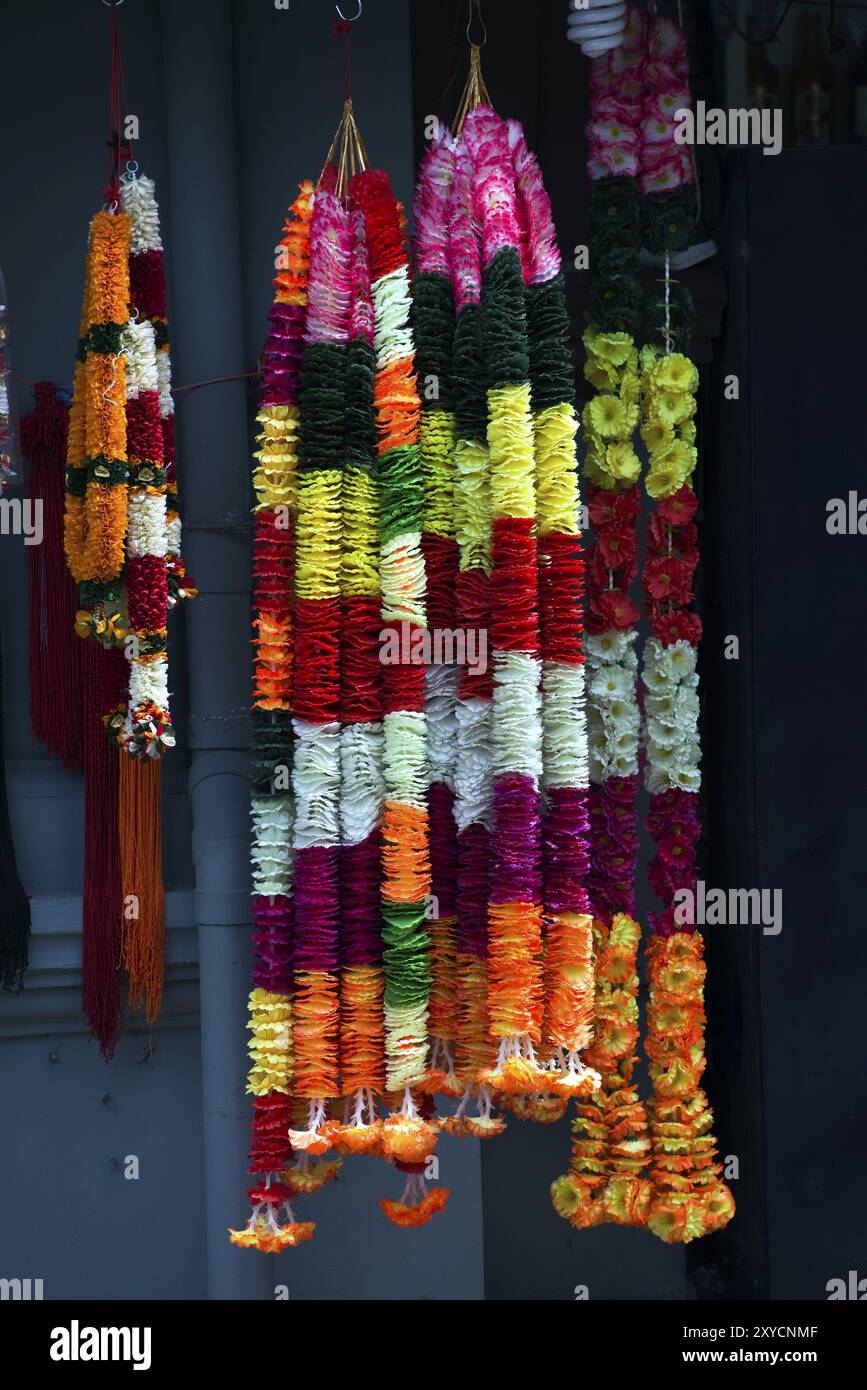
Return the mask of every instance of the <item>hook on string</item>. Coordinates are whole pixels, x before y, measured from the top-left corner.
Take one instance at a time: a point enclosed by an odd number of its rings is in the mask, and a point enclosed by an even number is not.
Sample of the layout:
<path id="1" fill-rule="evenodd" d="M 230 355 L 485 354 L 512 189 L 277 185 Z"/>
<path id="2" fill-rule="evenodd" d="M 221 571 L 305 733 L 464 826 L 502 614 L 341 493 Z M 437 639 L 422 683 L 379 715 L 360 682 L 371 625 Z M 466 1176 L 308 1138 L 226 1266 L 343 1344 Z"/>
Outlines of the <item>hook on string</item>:
<path id="1" fill-rule="evenodd" d="M 481 11 L 481 0 L 469 0 L 469 14 L 466 32 L 467 42 L 476 47 L 483 47 L 487 41 L 487 31 Z M 480 42 L 474 41 L 471 36 L 474 14 L 481 30 L 482 36 Z"/>
<path id="2" fill-rule="evenodd" d="M 343 15 L 342 11 L 339 4 L 335 4 L 336 11 L 340 19 L 345 23 L 353 23 L 360 19 L 363 8 L 363 0 L 357 0 L 358 7 L 358 11 L 356 15 L 350 19 Z"/>

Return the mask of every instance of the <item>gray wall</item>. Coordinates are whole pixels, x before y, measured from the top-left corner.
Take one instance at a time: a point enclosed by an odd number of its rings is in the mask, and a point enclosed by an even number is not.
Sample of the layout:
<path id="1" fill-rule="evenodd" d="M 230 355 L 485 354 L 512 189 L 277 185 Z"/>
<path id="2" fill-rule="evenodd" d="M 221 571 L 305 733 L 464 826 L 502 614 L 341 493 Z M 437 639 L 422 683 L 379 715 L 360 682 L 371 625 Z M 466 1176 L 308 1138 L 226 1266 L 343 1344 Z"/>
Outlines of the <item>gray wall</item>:
<path id="1" fill-rule="evenodd" d="M 247 1123 L 243 1093 L 244 1003 L 242 987 L 232 992 L 221 1041 L 237 1065 L 232 1076 L 203 1076 L 200 1045 L 195 888 L 185 745 L 168 762 L 165 828 L 170 968 L 164 1015 L 152 1033 L 131 1017 L 114 1061 L 107 1067 L 86 1035 L 79 1009 L 82 836 L 82 781 L 58 767 L 33 740 L 29 725 L 25 556 L 20 537 L 0 537 L 8 788 L 19 868 L 34 909 L 33 963 L 22 996 L 0 996 L 0 1111 L 9 1123 L 0 1153 L 0 1276 L 44 1278 L 46 1298 L 203 1298 L 210 1287 L 203 1192 L 204 1141 L 215 1115 L 202 1113 L 202 1095 L 224 1094 L 226 1118 L 236 1128 Z M 316 177 L 340 114 L 343 91 L 342 46 L 330 35 L 335 9 L 327 0 L 292 0 L 289 12 L 276 11 L 271 0 L 131 0 L 119 10 L 129 105 L 142 122 L 137 157 L 156 182 L 166 240 L 171 309 L 187 340 L 173 339 L 176 383 L 191 380 L 185 361 L 255 365 L 271 297 L 273 248 L 299 178 Z M 25 378 L 70 382 L 75 347 L 87 223 L 103 199 L 108 74 L 108 11 L 94 0 L 24 0 L 3 6 L 5 195 L 0 208 L 0 249 L 14 331 L 14 370 Z M 304 1215 L 320 1223 L 312 1243 L 277 1260 L 233 1250 L 240 1297 L 270 1296 L 273 1285 L 288 1284 L 291 1298 L 477 1298 L 482 1296 L 481 1198 L 478 1145 L 443 1142 L 440 1180 L 453 1191 L 449 1207 L 421 1232 L 400 1232 L 389 1226 L 375 1203 L 398 1192 L 399 1176 L 374 1159 L 350 1160 L 343 1180 L 304 1204 Z M 367 0 L 352 43 L 356 109 L 372 160 L 390 171 L 399 195 L 409 200 L 413 178 L 407 5 L 401 0 Z M 234 189 L 241 247 L 231 291 L 242 304 L 243 341 L 222 341 L 219 276 L 204 303 L 172 267 L 171 218 L 199 188 L 209 161 L 231 161 L 223 186 Z M 208 84 L 198 45 L 186 39 L 194 6 L 212 52 L 221 46 L 232 76 L 224 91 L 236 150 L 209 149 L 180 173 L 173 158 L 198 87 Z M 207 472 L 250 468 L 228 448 L 205 457 L 188 445 L 197 417 L 217 394 L 244 388 L 215 386 L 178 398 L 181 490 L 198 499 Z M 179 729 L 201 715 L 187 703 L 185 622 L 179 618 L 172 642 L 173 709 Z M 233 1207 L 215 1213 L 223 1227 L 245 1219 L 244 1174 L 239 1169 Z M 224 261 L 232 230 L 217 224 L 201 255 Z M 139 1180 L 126 1180 L 122 1165 L 129 1154 L 141 1160 Z M 165 85 L 180 63 L 189 67 L 190 83 Z M 203 589 L 216 587 L 220 578 L 190 565 Z M 221 1249 L 220 1231 L 208 1230 L 210 1249 Z M 30 394 L 22 387 L 20 412 L 30 409 Z"/>

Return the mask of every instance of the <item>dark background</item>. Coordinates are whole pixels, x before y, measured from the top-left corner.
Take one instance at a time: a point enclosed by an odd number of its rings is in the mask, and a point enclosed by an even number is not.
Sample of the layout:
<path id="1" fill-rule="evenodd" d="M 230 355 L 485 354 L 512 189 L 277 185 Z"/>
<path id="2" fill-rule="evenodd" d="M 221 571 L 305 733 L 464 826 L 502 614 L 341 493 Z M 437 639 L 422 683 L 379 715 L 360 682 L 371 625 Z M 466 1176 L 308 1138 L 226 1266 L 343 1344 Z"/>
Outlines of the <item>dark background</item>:
<path id="1" fill-rule="evenodd" d="M 7 1137 L 0 1154 L 0 1277 L 44 1277 L 47 1297 L 269 1297 L 282 1281 L 293 1298 L 568 1298 L 584 1283 L 593 1298 L 825 1298 L 827 1280 L 867 1267 L 863 1204 L 865 1043 L 859 1006 L 866 966 L 860 891 L 864 878 L 864 537 L 827 535 L 826 502 L 862 485 L 865 451 L 862 326 L 867 318 L 863 228 L 867 217 L 867 151 L 845 147 L 704 160 L 705 217 L 721 255 L 685 274 L 699 310 L 694 354 L 702 364 L 703 730 L 707 834 L 701 870 L 709 886 L 783 889 L 783 933 L 771 938 L 756 928 L 708 928 L 709 1090 L 722 1154 L 738 1157 L 737 1217 L 726 1231 L 681 1251 L 634 1230 L 574 1231 L 552 1212 L 547 1185 L 568 1163 L 569 1127 L 518 1125 L 490 1144 L 442 1142 L 440 1179 L 453 1192 L 448 1209 L 421 1232 L 393 1231 L 375 1204 L 394 1189 L 394 1175 L 374 1160 L 351 1160 L 346 1178 L 304 1206 L 319 1223 L 314 1241 L 278 1261 L 228 1249 L 224 1227 L 244 1220 L 246 920 L 246 852 L 250 403 L 244 382 L 201 388 L 176 398 L 189 564 L 203 594 L 174 632 L 172 704 L 186 740 L 170 759 L 166 823 L 170 971 L 164 1014 L 152 1035 L 132 1018 L 112 1066 L 101 1063 L 79 1017 L 82 789 L 34 744 L 28 723 L 25 552 L 19 537 L 0 537 L 8 788 L 19 867 L 34 910 L 33 964 L 22 996 L 0 998 L 0 1099 Z M 252 370 L 264 335 L 275 242 L 298 179 L 316 176 L 341 111 L 343 66 L 327 0 L 292 0 L 286 13 L 264 0 L 128 0 L 119 11 L 130 109 L 141 117 L 140 165 L 157 183 L 169 274 L 176 383 Z M 97 0 L 2 0 L 5 189 L 0 205 L 0 255 L 10 304 L 14 369 L 23 379 L 71 379 L 87 223 L 103 197 L 109 64 L 108 11 Z M 352 42 L 357 115 L 371 155 L 409 201 L 427 115 L 453 116 L 466 70 L 465 7 L 449 0 L 367 0 Z M 522 120 L 543 165 L 567 266 L 585 234 L 586 60 L 563 39 L 565 0 L 487 0 L 484 71 L 497 108 Z M 704 5 L 687 5 L 695 94 L 713 96 L 720 68 Z M 577 336 L 587 292 L 581 273 L 567 279 Z M 140 1155 L 140 1181 L 123 1179 L 123 1159 Z M 724 401 L 723 378 L 738 375 L 740 400 Z M 740 638 L 739 660 L 724 660 L 726 636 Z"/>

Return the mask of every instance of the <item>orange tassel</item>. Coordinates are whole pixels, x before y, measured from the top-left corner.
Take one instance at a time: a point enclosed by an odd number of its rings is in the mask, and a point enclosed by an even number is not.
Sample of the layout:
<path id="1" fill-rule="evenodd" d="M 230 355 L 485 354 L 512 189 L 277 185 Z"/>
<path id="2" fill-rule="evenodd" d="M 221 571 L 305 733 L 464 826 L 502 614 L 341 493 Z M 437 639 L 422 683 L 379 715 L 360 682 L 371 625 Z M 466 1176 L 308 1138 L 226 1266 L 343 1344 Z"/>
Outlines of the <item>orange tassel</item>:
<path id="1" fill-rule="evenodd" d="M 122 962 L 129 976 L 130 1002 L 133 1008 L 143 1008 L 148 1024 L 158 1017 L 164 981 L 165 949 L 165 910 L 162 865 L 162 769 L 159 758 L 142 760 L 125 755 L 120 757 L 119 829 L 123 893 Z"/>

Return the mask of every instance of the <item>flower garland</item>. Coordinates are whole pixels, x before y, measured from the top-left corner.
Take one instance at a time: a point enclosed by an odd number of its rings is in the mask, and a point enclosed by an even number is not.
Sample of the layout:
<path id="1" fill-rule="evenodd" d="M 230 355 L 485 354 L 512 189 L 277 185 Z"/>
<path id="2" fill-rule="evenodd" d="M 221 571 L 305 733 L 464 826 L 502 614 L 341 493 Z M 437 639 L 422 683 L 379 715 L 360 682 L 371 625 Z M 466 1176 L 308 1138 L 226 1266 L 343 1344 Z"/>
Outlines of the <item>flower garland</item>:
<path id="1" fill-rule="evenodd" d="M 673 111 L 689 103 L 686 38 L 671 21 L 653 18 L 649 24 L 643 157 L 645 202 L 644 224 L 653 247 L 665 255 L 664 295 L 652 295 L 648 305 L 649 344 L 642 352 L 642 435 L 650 456 L 645 488 L 655 505 L 649 517 L 643 583 L 645 606 L 652 632 L 644 651 L 646 786 L 650 796 L 647 824 L 656 852 L 648 868 L 649 885 L 666 907 L 650 917 L 652 934 L 648 950 L 649 997 L 646 1044 L 653 1095 L 649 1108 L 653 1145 L 650 1229 L 663 1240 L 686 1242 L 724 1226 L 734 1213 L 734 1202 L 717 1163 L 712 1113 L 700 1084 L 704 1066 L 703 942 L 694 925 L 682 930 L 671 905 L 680 890 L 695 892 L 697 843 L 701 832 L 698 798 L 700 783 L 699 705 L 696 666 L 702 624 L 693 609 L 693 578 L 698 561 L 695 495 L 690 482 L 697 462 L 695 417 L 698 370 L 686 355 L 691 327 L 689 296 L 681 286 L 673 297 L 668 258 L 689 243 L 693 233 L 691 192 L 692 168 L 673 139 Z"/>
<path id="2" fill-rule="evenodd" d="M 450 1133 L 492 1136 L 505 1127 L 490 1111 L 495 1097 L 519 1116 L 549 1119 L 562 1112 L 567 1097 L 599 1082 L 578 1055 L 589 1041 L 593 1003 L 591 921 L 581 882 L 587 869 L 586 778 L 580 608 L 580 547 L 574 441 L 576 428 L 563 285 L 547 197 L 519 125 L 504 122 L 481 102 L 468 115 L 460 138 L 438 133 L 419 178 L 417 254 L 450 269 L 456 313 L 451 386 L 456 413 L 453 500 L 460 566 L 456 589 L 458 620 L 464 627 L 490 626 L 494 610 L 494 673 L 462 673 L 457 702 L 458 732 L 454 809 L 458 833 L 457 1077 L 465 1091 L 456 1112 L 440 1122 Z M 506 1034 L 491 1021 L 510 999 L 525 1012 L 522 1032 Z M 521 848 L 524 805 L 537 817 L 536 843 Z M 532 691 L 529 745 L 520 742 L 525 689 Z M 486 387 L 485 359 L 503 372 L 501 389 Z M 551 619 L 540 625 L 535 614 L 537 588 L 543 591 Z M 575 736 L 577 756 L 562 750 L 564 729 Z M 520 931 L 528 922 L 539 929 L 530 941 Z M 452 1091 L 435 1073 L 430 1089 Z M 536 477 L 541 499 L 536 545 Z M 491 524 L 493 498 L 503 512 Z M 545 1048 L 545 1067 L 535 1061 L 538 1048 Z M 465 1113 L 474 1095 L 479 1115 Z M 503 1051 L 492 1059 L 491 1036 Z M 514 607 L 519 613 L 514 633 L 509 630 Z M 497 652 L 497 617 L 504 650 Z"/>
<path id="3" fill-rule="evenodd" d="M 131 304 L 133 315 L 151 322 L 154 331 L 160 427 L 162 432 L 162 461 L 165 472 L 165 554 L 168 589 L 167 607 L 172 610 L 178 601 L 195 597 L 197 591 L 185 568 L 181 553 L 181 523 L 175 448 L 174 407 L 171 386 L 171 362 L 167 312 L 167 297 L 164 256 L 154 182 L 134 169 L 120 180 L 120 206 L 131 216 L 131 247 L 130 270 Z"/>
<path id="4" fill-rule="evenodd" d="M 492 678 L 489 658 L 484 669 L 465 667 L 460 674 L 455 710 L 457 729 L 454 814 L 457 837 L 457 904 L 456 1075 L 463 1097 L 455 1116 L 445 1122 L 451 1132 L 484 1134 L 492 1122 L 485 1092 L 477 1090 L 477 1077 L 490 1060 L 488 997 L 487 923 L 491 852 L 491 822 L 493 805 Z M 444 211 L 448 260 L 455 314 L 451 358 L 451 388 L 455 419 L 453 507 L 459 569 L 455 579 L 455 617 L 465 643 L 489 631 L 490 620 L 491 531 L 490 480 L 481 321 L 481 254 L 473 215 L 473 160 L 465 144 L 455 141 L 449 199 Z M 475 1095 L 478 1101 L 478 1116 L 469 1117 L 465 1109 Z"/>
<path id="5" fill-rule="evenodd" d="M 425 1083 L 428 1066 L 427 1026 L 431 979 L 426 907 L 430 884 L 424 667 L 412 663 L 383 665 L 385 793 L 382 828 L 382 895 L 386 1087 L 398 1107 L 383 1121 L 381 1151 L 396 1163 L 419 1164 L 433 1151 L 436 1137 L 411 1089 Z M 383 631 L 397 627 L 408 633 L 411 651 L 416 633 L 424 631 L 426 583 L 421 537 L 424 501 L 424 484 L 419 447 L 420 404 L 417 389 L 413 335 L 410 320 L 411 293 L 402 211 L 383 172 L 365 169 L 350 181 L 350 195 L 364 216 L 372 284 L 376 365 L 374 404 L 380 486 L 380 569 Z M 418 1174 L 410 1171 L 402 1206 L 411 1209 L 426 1196 Z M 392 1220 L 399 1210 L 385 1206 Z"/>
<path id="6" fill-rule="evenodd" d="M 494 1064 L 481 1073 L 480 1080 L 498 1090 L 521 1093 L 542 1089 L 543 1074 L 535 1053 L 541 1042 L 543 991 L 541 958 L 542 940 L 541 811 L 542 742 L 533 433 L 521 241 L 507 127 L 490 107 L 479 105 L 468 114 L 463 135 L 473 160 L 473 204 L 482 235 L 483 295 L 482 333 L 488 380 L 487 393 L 492 522 L 491 635 L 493 662 L 492 732 L 493 752 L 493 831 L 490 897 L 488 907 L 488 994 L 491 1035 L 499 1044 Z"/>
<path id="7" fill-rule="evenodd" d="M 83 721 L 85 784 L 85 835 L 82 914 L 83 918 L 82 1004 L 103 1056 L 112 1057 L 119 1035 L 121 1013 L 117 964 L 121 951 L 123 901 L 119 830 L 119 753 L 106 738 L 105 721 L 125 708 L 125 663 L 116 641 L 124 635 L 120 578 L 127 525 L 125 375 L 123 333 L 128 320 L 130 221 L 126 214 L 101 211 L 91 221 L 78 349 L 68 430 L 64 538 L 67 566 L 80 591 L 75 630 L 82 636 L 95 636 L 99 642 L 87 644 L 84 658 Z"/>
<path id="8" fill-rule="evenodd" d="M 429 963 L 425 921 L 428 868 L 423 668 L 380 664 L 382 622 L 423 624 L 425 581 L 420 532 L 422 494 L 408 272 L 401 212 L 384 175 L 365 170 L 339 194 L 337 168 L 328 164 L 315 192 L 306 184 L 288 224 L 282 248 L 289 268 L 278 285 L 272 332 L 263 357 L 265 388 L 256 486 L 258 599 L 254 724 L 254 881 L 259 965 L 251 1001 L 251 1092 L 256 1096 L 251 1171 L 264 1176 L 250 1192 L 253 1212 L 245 1230 L 230 1233 L 234 1243 L 273 1250 L 309 1237 L 314 1224 L 295 1222 L 288 1199 L 315 1190 L 336 1175 L 341 1161 L 320 1158 L 328 1150 L 377 1152 L 410 1172 L 405 1201 L 381 1204 L 397 1225 L 417 1224 L 445 1204 L 447 1190 L 425 1193 L 416 1168 L 436 1142 L 419 1089 L 426 1077 Z M 274 502 L 295 511 L 296 432 L 298 474 L 295 543 L 273 545 Z M 274 777 L 276 753 L 292 766 L 292 796 L 278 797 Z M 383 1121 L 377 1117 L 377 1099 L 390 1093 L 399 1109 Z M 281 613 L 283 585 L 295 591 L 294 603 Z M 292 688 L 291 667 L 305 670 L 305 684 Z M 282 742 L 291 709 L 293 747 Z M 343 1119 L 327 1112 L 343 1095 Z"/>
<path id="9" fill-rule="evenodd" d="M 585 885 L 589 864 L 588 772 L 582 635 L 583 561 L 581 550 L 576 450 L 577 425 L 569 323 L 561 264 L 550 207 L 538 165 L 517 122 L 507 123 L 518 196 L 518 211 L 526 233 L 523 252 L 536 470 L 544 787 L 542 830 L 545 925 L 545 1044 L 560 1066 L 547 1084 L 565 1099 L 598 1088 L 599 1076 L 585 1066 L 581 1053 L 591 1043 L 594 1002 L 592 921 Z M 552 1118 L 552 1106 L 545 1105 L 542 1115 Z"/>
<path id="10" fill-rule="evenodd" d="M 253 863 L 257 963 L 250 1003 L 253 1117 L 251 1218 L 234 1243 L 275 1251 L 308 1239 L 314 1224 L 295 1220 L 291 1200 L 332 1180 L 345 1153 L 378 1153 L 407 1176 L 402 1198 L 379 1203 L 394 1225 L 419 1226 L 448 1202 L 447 1189 L 426 1190 L 424 1173 L 439 1131 L 487 1136 L 503 1131 L 494 1102 L 525 1118 L 553 1119 L 573 1095 L 578 1105 L 571 1171 L 554 1186 L 555 1205 L 576 1224 L 646 1224 L 657 1195 L 657 1172 L 646 1174 L 652 1141 L 633 1077 L 637 1039 L 636 804 L 640 718 L 636 692 L 638 458 L 631 441 L 639 421 L 638 126 L 642 113 L 643 17 L 627 26 L 627 59 L 619 49 L 596 70 L 599 122 L 619 108 L 635 125 L 593 188 L 594 286 L 586 374 L 598 392 L 585 411 L 594 542 L 587 565 L 588 637 L 582 641 L 582 560 L 575 461 L 575 412 L 562 272 L 540 171 L 516 122 L 504 122 L 480 96 L 456 136 L 438 132 L 421 167 L 415 201 L 417 273 L 411 296 L 403 214 L 383 173 L 328 162 L 315 192 L 307 184 L 289 216 L 264 367 L 256 489 Z M 492 632 L 493 667 L 456 670 L 426 656 L 430 632 L 482 630 Z M 455 1114 L 436 1117 L 434 1099 L 459 1096 Z M 584 730 L 585 656 L 590 730 Z"/>
<path id="11" fill-rule="evenodd" d="M 577 1106 L 570 1171 L 551 1188 L 556 1209 L 579 1227 L 610 1220 L 623 1224 L 644 1224 L 650 1189 L 641 1175 L 649 1151 L 644 1110 L 633 1081 L 638 1028 L 636 956 L 641 932 L 635 917 L 634 890 L 638 849 L 637 818 L 639 713 L 635 645 L 639 613 L 629 593 L 636 577 L 639 461 L 631 440 L 638 421 L 638 356 L 635 340 L 640 322 L 638 199 L 637 173 L 644 32 L 644 13 L 630 10 L 622 45 L 593 62 L 591 73 L 591 120 L 587 130 L 592 274 L 590 323 L 584 334 L 586 379 L 598 392 L 583 410 L 589 513 L 594 535 L 587 566 L 587 613 L 588 719 L 591 787 L 591 870 L 589 879 L 596 949 L 596 1030 L 589 1058 L 603 1076 L 598 1092 Z"/>
<path id="12" fill-rule="evenodd" d="M 175 742 L 168 706 L 167 615 L 178 599 L 196 596 L 181 560 L 163 256 L 154 186 L 131 161 L 117 189 L 121 210 L 99 212 L 92 221 L 78 355 L 68 433 L 64 541 L 68 567 L 80 590 L 75 631 L 107 648 L 104 676 L 94 673 L 88 691 L 103 693 L 99 712 L 111 741 L 126 755 L 117 766 L 118 829 L 123 902 L 136 907 L 122 918 L 122 960 L 129 974 L 131 1000 L 153 1022 L 159 1010 L 164 972 L 165 929 L 162 854 L 160 758 Z M 86 916 L 94 930 L 114 938 L 112 889 L 99 910 Z M 90 740 L 90 774 L 107 796 L 109 774 Z M 87 839 L 85 881 L 100 873 L 98 847 Z M 98 1025 L 102 1045 L 110 1051 L 117 1029 L 113 1022 Z M 118 1012 L 116 1002 L 97 1009 L 103 1019 Z M 109 987 L 107 975 L 101 987 L 91 981 L 90 997 Z"/>
<path id="13" fill-rule="evenodd" d="M 635 523 L 640 509 L 635 484 L 641 467 L 631 445 L 640 397 L 643 441 L 649 453 L 646 491 L 658 504 L 649 521 L 642 589 L 653 635 L 646 644 L 643 664 L 645 781 L 651 797 L 647 825 L 658 850 L 647 874 L 654 891 L 668 903 L 680 886 L 695 886 L 695 847 L 701 829 L 695 802 L 699 782 L 695 653 L 701 625 L 689 608 L 696 562 L 695 499 L 688 484 L 696 463 L 693 395 L 699 378 L 693 364 L 673 347 L 689 342 L 692 323 L 689 296 L 671 285 L 667 256 L 690 243 L 693 170 L 673 138 L 673 112 L 689 101 L 685 42 L 677 27 L 630 7 L 624 46 L 594 64 L 589 170 L 594 183 L 590 222 L 600 193 L 615 232 L 604 248 L 611 284 L 593 292 L 596 308 L 618 306 L 622 316 L 586 333 L 589 379 L 607 392 L 587 407 L 588 475 L 598 486 L 589 503 L 597 541 L 591 561 L 591 693 L 591 765 L 609 797 L 595 816 L 593 887 L 612 913 L 610 926 L 597 922 L 597 1036 L 591 1056 L 609 1068 L 599 1095 L 578 1109 L 571 1171 L 553 1184 L 552 1196 L 559 1213 L 580 1227 L 604 1220 L 643 1225 L 667 1241 L 687 1240 L 726 1223 L 733 1211 L 731 1196 L 719 1180 L 709 1107 L 697 1083 L 704 1068 L 701 938 L 677 930 L 671 910 L 651 920 L 647 1048 L 654 1094 L 645 1114 L 632 1079 L 638 1033 L 635 964 L 640 929 L 631 914 L 635 863 L 635 783 L 639 714 L 635 689 L 637 661 L 632 648 L 637 614 L 626 591 L 637 573 Z M 640 217 L 644 242 L 653 253 L 666 255 L 664 294 L 651 293 L 645 311 L 652 342 L 637 356 L 633 341 L 639 313 L 636 234 Z M 633 178 L 620 184 L 619 207 L 605 187 L 620 170 L 639 177 L 643 200 L 638 211 Z M 631 285 L 616 284 L 628 261 L 632 264 Z"/>
<path id="14" fill-rule="evenodd" d="M 291 1206 L 292 1189 L 284 1181 L 272 1179 L 292 1160 L 290 1090 L 294 1069 L 292 1004 L 293 978 L 292 826 L 294 806 L 288 780 L 292 763 L 293 623 L 292 587 L 296 520 L 300 371 L 308 291 L 313 185 L 305 181 L 287 215 L 278 253 L 278 267 L 269 331 L 261 357 L 262 385 L 254 482 L 254 661 L 252 763 L 254 986 L 249 999 L 250 1069 L 247 1090 L 254 1097 L 249 1173 L 264 1177 L 247 1192 L 253 1209 L 245 1230 L 229 1232 L 232 1242 L 269 1251 L 291 1246 L 313 1235 L 314 1223 L 296 1221 Z"/>
<path id="15" fill-rule="evenodd" d="M 128 320 L 130 220 L 126 214 L 101 211 L 91 220 L 85 293 L 68 436 L 65 545 L 68 567 L 79 588 L 81 608 L 76 624 L 82 633 L 109 639 L 121 633 L 120 584 L 127 525 L 127 469 L 125 392 L 126 359 L 123 352 L 123 334 Z"/>
<path id="16" fill-rule="evenodd" d="M 380 932 L 380 874 L 384 794 L 382 667 L 380 661 L 380 590 L 379 484 L 373 411 L 376 362 L 370 268 L 364 218 L 358 210 L 350 211 L 352 243 L 351 313 L 346 368 L 346 407 L 342 509 L 341 593 L 342 597 L 341 670 L 341 978 L 340 1049 L 342 1090 L 349 1104 L 345 1124 L 333 1127 L 334 1142 L 341 1152 L 369 1151 L 380 1141 L 381 1123 L 375 1118 L 376 1097 L 384 1089 L 384 978 Z"/>
<path id="17" fill-rule="evenodd" d="M 446 130 L 439 130 L 419 169 L 414 204 L 416 274 L 413 283 L 413 323 L 422 406 L 419 435 L 421 465 L 426 485 L 422 543 L 427 583 L 429 632 L 443 640 L 456 632 L 458 617 L 456 587 L 461 553 L 456 539 L 454 506 L 456 425 L 451 392 L 451 362 L 455 315 L 448 246 L 448 211 L 454 171 L 454 154 Z M 456 664 L 437 663 L 436 654 L 424 673 L 429 784 L 427 796 L 430 831 L 431 883 L 434 912 L 429 926 L 431 943 L 431 979 L 429 1020 L 430 1052 L 425 1090 L 459 1095 L 461 1089 L 456 1070 L 456 1046 L 461 1029 L 458 984 L 457 827 L 455 817 L 455 785 L 458 757 L 457 706 L 461 672 Z"/>
<path id="18" fill-rule="evenodd" d="M 293 887 L 294 893 L 294 1095 L 308 1102 L 306 1121 L 289 1132 L 293 1147 L 316 1155 L 330 1147 L 324 1130 L 328 1101 L 339 1095 L 339 996 L 340 816 L 341 497 L 346 399 L 346 356 L 350 322 L 352 231 L 348 209 L 324 183 L 316 192 L 312 216 L 305 346 L 301 370 L 295 587 L 294 667 L 306 677 L 294 687 L 294 753 L 292 780 L 295 798 Z"/>

